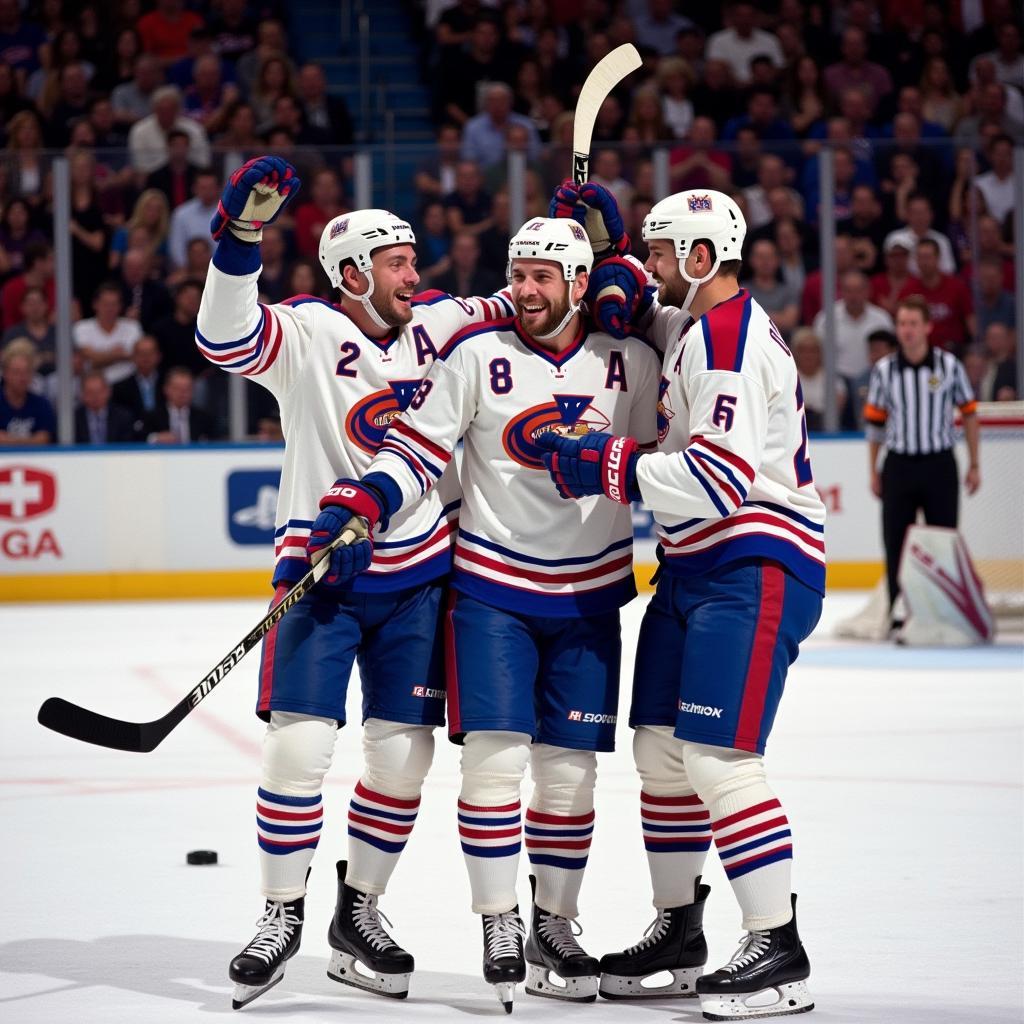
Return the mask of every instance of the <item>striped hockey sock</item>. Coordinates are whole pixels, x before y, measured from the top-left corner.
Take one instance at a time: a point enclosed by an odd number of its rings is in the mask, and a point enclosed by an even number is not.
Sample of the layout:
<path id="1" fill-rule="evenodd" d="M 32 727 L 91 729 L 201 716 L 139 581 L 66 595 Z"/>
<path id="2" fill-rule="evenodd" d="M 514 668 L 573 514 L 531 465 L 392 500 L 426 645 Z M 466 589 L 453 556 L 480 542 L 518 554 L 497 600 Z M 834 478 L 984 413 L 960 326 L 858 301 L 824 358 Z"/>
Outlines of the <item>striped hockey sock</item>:
<path id="1" fill-rule="evenodd" d="M 306 875 L 319 839 L 322 825 L 322 802 L 320 793 L 313 796 L 291 796 L 273 793 L 260 787 L 257 792 L 257 835 L 264 895 L 270 899 L 287 901 L 304 895 Z"/>
<path id="2" fill-rule="evenodd" d="M 418 813 L 420 798 L 406 799 L 391 796 L 372 790 L 359 781 L 350 802 L 348 818 L 349 856 L 346 883 L 364 893 L 379 895 L 383 893 L 412 830 Z"/>
<path id="3" fill-rule="evenodd" d="M 470 804 L 460 799 L 458 803 L 458 819 L 460 839 L 471 884 L 473 912 L 490 914 L 505 913 L 517 904 L 516 881 L 521 843 L 521 801 L 499 806 L 482 806 Z"/>
<path id="4" fill-rule="evenodd" d="M 567 918 L 578 917 L 578 898 L 589 853 L 594 826 L 594 811 L 572 816 L 540 812 L 531 805 L 527 810 L 525 831 L 527 852 L 537 883 L 535 898 L 537 905 L 550 913 Z"/>
<path id="5" fill-rule="evenodd" d="M 787 923 L 791 917 L 791 881 L 792 841 L 788 820 L 777 800 L 766 785 L 758 784 L 732 793 L 715 803 L 712 826 L 715 842 L 720 858 L 743 912 L 743 927 L 748 930 L 768 929 Z"/>
<path id="6" fill-rule="evenodd" d="M 703 873 L 704 862 L 712 840 L 710 813 L 695 793 L 659 796 L 641 792 L 641 822 L 652 882 L 654 907 L 662 910 L 693 903 L 696 878 Z"/>

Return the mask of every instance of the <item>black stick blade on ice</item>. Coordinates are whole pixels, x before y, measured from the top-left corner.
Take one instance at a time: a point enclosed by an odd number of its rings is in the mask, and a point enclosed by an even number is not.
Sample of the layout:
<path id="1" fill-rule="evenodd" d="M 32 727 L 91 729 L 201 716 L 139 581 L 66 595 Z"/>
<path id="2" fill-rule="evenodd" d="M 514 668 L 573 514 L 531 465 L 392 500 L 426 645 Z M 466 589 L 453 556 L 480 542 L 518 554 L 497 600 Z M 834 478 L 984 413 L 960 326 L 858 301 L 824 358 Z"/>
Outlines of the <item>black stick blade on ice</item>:
<path id="1" fill-rule="evenodd" d="M 176 705 L 162 717 L 150 722 L 137 723 L 111 718 L 57 697 L 47 699 L 40 708 L 37 717 L 41 725 L 70 738 L 108 748 L 141 753 L 151 752 L 210 693 L 244 655 L 257 646 L 269 630 L 306 595 L 328 570 L 330 562 L 329 554 L 337 547 L 350 544 L 368 537 L 368 530 L 364 521 L 354 517 L 347 524 L 339 536 L 317 554 L 317 560 L 311 568 L 246 636 Z"/>

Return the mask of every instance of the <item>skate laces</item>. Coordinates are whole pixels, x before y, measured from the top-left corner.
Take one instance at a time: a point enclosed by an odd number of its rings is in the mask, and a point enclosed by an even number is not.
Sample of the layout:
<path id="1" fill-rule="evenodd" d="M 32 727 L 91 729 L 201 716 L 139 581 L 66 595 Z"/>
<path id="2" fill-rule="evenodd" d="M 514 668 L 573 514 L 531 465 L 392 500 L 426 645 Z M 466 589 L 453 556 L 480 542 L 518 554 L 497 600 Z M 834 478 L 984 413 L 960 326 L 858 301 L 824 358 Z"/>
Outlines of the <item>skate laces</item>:
<path id="1" fill-rule="evenodd" d="M 641 951 L 657 943 L 664 936 L 668 929 L 670 920 L 667 910 L 661 909 L 656 917 L 647 928 L 641 941 L 624 951 L 628 956 Z"/>
<path id="2" fill-rule="evenodd" d="M 576 936 L 582 935 L 582 928 L 576 920 L 544 912 L 543 916 L 537 928 L 539 935 L 552 945 L 560 956 L 566 957 L 587 955 L 576 940 Z"/>
<path id="3" fill-rule="evenodd" d="M 299 917 L 283 902 L 270 901 L 256 924 L 259 932 L 246 949 L 244 954 L 254 956 L 268 963 L 282 950 L 289 940 L 295 927 L 301 923 Z"/>
<path id="4" fill-rule="evenodd" d="M 733 973 L 752 964 L 757 959 L 768 949 L 770 942 L 770 935 L 768 930 L 754 931 L 747 933 L 740 946 L 734 954 L 730 962 L 721 969 Z"/>
<path id="5" fill-rule="evenodd" d="M 391 921 L 377 908 L 377 895 L 358 893 L 352 920 L 361 934 L 377 951 L 397 946 L 380 923 L 381 917 L 389 926 L 394 927 Z"/>
<path id="6" fill-rule="evenodd" d="M 512 911 L 500 914 L 486 916 L 486 938 L 489 954 L 493 960 L 518 957 L 521 951 L 520 944 L 526 937 L 526 928 L 516 912 Z"/>

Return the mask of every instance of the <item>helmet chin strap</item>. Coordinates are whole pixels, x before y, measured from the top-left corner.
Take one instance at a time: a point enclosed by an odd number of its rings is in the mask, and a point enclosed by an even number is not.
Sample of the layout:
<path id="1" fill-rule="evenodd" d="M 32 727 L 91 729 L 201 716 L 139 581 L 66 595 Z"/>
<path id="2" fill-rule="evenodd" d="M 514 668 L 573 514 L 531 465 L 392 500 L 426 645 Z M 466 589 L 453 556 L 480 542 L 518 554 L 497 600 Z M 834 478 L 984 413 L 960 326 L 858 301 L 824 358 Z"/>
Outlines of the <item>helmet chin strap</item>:
<path id="1" fill-rule="evenodd" d="M 572 301 L 572 290 L 576 278 L 568 282 L 568 311 L 554 330 L 546 334 L 536 336 L 538 340 L 548 340 L 560 334 L 565 328 L 575 314 L 579 311 L 582 301 L 574 305 Z"/>
<path id="2" fill-rule="evenodd" d="M 339 289 L 346 296 L 361 303 L 365 311 L 372 321 L 380 328 L 384 330 L 391 330 L 392 325 L 386 324 L 370 301 L 374 291 L 375 282 L 371 270 L 362 271 L 368 283 L 368 289 L 364 294 L 358 295 L 349 290 L 343 283 L 339 283 Z"/>
<path id="3" fill-rule="evenodd" d="M 708 282 L 714 278 L 719 268 L 722 259 L 717 254 L 709 274 L 702 278 L 694 278 L 685 271 L 685 259 L 679 259 L 678 263 L 680 274 L 690 285 L 681 307 L 687 313 L 700 285 Z"/>

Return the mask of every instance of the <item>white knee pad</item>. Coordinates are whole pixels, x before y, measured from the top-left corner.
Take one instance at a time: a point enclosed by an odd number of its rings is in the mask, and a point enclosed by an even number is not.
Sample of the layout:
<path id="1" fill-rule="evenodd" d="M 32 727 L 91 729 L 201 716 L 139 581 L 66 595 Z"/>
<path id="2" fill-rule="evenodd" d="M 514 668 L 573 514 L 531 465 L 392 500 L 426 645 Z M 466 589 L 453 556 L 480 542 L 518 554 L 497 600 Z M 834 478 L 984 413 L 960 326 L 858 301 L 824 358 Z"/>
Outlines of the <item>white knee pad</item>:
<path id="1" fill-rule="evenodd" d="M 683 758 L 683 742 L 674 736 L 672 726 L 639 726 L 634 730 L 633 743 L 633 753 L 637 771 L 641 778 L 643 791 L 651 796 L 675 796 L 695 788 L 688 778 Z"/>
<path id="2" fill-rule="evenodd" d="M 392 722 L 371 718 L 364 723 L 363 746 L 365 765 L 363 780 L 365 785 L 372 790 L 405 799 L 412 799 L 419 796 L 423 782 L 431 765 L 434 749 L 433 727 Z"/>
<path id="3" fill-rule="evenodd" d="M 577 750 L 542 744 L 534 744 L 531 753 L 531 772 L 535 790 L 530 805 L 542 813 L 565 815 L 585 814 L 593 809 L 593 795 L 596 778 L 597 757 L 594 751 Z"/>
<path id="4" fill-rule="evenodd" d="M 687 776 L 704 804 L 708 806 L 739 790 L 765 783 L 765 773 L 762 756 L 755 753 L 729 748 L 682 741 L 682 756 Z"/>
<path id="5" fill-rule="evenodd" d="M 466 733 L 461 758 L 462 785 L 460 798 L 468 803 L 481 806 L 499 806 L 519 801 L 521 784 L 530 756 L 531 738 L 528 734 L 496 731 L 479 731 Z"/>
<path id="6" fill-rule="evenodd" d="M 337 731 L 337 722 L 333 719 L 272 710 L 263 745 L 262 762 L 263 785 L 275 793 L 298 796 L 320 793 L 324 777 L 331 763 Z"/>

